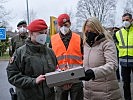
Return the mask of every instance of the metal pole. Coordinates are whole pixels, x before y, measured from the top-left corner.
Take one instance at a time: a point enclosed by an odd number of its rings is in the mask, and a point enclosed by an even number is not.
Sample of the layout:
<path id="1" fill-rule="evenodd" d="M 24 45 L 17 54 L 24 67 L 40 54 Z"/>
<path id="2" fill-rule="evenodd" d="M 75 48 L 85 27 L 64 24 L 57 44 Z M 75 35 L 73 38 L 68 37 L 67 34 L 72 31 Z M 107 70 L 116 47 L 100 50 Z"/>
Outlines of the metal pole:
<path id="1" fill-rule="evenodd" d="M 28 0 L 26 0 L 27 10 L 27 19 L 29 25 L 29 9 Z"/>

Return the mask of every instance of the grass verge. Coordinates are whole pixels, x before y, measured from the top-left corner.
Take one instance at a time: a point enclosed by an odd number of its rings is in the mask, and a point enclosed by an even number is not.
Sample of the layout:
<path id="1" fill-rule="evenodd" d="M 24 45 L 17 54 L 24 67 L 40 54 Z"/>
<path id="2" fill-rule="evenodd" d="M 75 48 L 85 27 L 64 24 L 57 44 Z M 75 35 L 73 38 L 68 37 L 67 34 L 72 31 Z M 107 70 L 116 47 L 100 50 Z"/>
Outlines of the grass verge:
<path id="1" fill-rule="evenodd" d="M 9 60 L 10 58 L 10 57 L 8 53 L 9 52 L 5 52 L 1 57 L 0 55 L 0 60 Z"/>

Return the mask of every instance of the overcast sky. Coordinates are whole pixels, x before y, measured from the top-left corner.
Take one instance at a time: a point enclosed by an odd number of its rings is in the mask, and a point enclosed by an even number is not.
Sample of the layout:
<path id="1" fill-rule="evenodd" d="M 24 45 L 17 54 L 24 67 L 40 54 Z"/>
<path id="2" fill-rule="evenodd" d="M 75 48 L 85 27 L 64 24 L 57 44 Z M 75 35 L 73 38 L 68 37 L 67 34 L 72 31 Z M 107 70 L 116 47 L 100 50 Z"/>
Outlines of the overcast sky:
<path id="1" fill-rule="evenodd" d="M 54 16 L 56 17 L 60 14 L 66 12 L 64 11 L 72 9 L 75 10 L 77 5 L 78 0 L 28 0 L 29 6 L 29 10 L 32 9 L 37 13 L 36 16 L 37 14 L 37 18 L 42 18 L 47 21 L 45 22 L 49 25 L 50 20 L 50 16 Z M 10 22 L 10 25 L 16 28 L 16 24 L 21 20 L 23 20 L 24 12 L 26 12 L 26 0 L 6 0 L 9 2 L 5 3 L 5 7 L 6 9 L 11 11 L 11 16 L 12 14 L 13 18 Z"/>
<path id="2" fill-rule="evenodd" d="M 80 0 L 28 0 L 29 6 L 29 10 L 32 9 L 37 13 L 37 18 L 43 18 L 46 22 L 48 25 L 49 27 L 50 21 L 50 16 L 54 16 L 56 17 L 60 14 L 65 12 L 66 10 L 70 11 L 70 9 L 74 9 L 72 10 L 76 12 L 77 2 Z M 11 11 L 11 16 L 14 18 L 10 20 L 9 24 L 15 29 L 16 29 L 16 25 L 19 21 L 23 20 L 24 16 L 24 14 L 26 11 L 26 0 L 6 0 L 9 2 L 5 3 L 5 7 L 6 9 Z M 125 3 L 123 3 L 127 0 L 117 0 L 116 16 L 115 20 L 117 21 L 116 27 L 117 25 L 120 26 L 121 24 L 121 17 L 123 13 L 122 7 L 123 8 Z"/>

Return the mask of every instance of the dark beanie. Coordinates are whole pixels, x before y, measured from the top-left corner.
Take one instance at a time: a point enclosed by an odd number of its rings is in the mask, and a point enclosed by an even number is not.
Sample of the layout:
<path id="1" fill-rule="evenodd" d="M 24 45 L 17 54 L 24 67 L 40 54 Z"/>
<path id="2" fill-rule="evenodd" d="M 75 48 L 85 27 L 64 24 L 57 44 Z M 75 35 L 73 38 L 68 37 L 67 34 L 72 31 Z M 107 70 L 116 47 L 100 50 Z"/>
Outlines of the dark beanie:
<path id="1" fill-rule="evenodd" d="M 20 21 L 17 25 L 18 28 L 20 25 L 26 24 L 27 25 L 26 21 L 24 20 L 22 21 Z"/>

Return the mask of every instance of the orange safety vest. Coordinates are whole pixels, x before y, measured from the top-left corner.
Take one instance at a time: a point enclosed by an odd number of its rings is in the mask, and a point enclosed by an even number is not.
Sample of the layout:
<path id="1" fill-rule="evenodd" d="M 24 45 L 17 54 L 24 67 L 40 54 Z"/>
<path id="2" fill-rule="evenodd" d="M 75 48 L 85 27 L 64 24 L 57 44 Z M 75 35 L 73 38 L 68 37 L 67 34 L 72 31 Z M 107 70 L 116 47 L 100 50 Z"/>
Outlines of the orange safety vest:
<path id="1" fill-rule="evenodd" d="M 62 70 L 64 70 L 69 67 L 72 68 L 76 66 L 81 66 L 83 63 L 82 56 L 83 56 L 81 52 L 80 41 L 81 43 L 80 36 L 78 34 L 74 33 L 72 33 L 72 35 L 71 39 L 69 43 L 69 45 L 67 49 L 67 51 L 65 46 L 63 42 L 64 41 L 62 41 L 60 36 L 59 33 L 56 34 L 51 37 L 51 40 L 52 48 L 57 58 L 58 63 L 58 67 Z"/>

